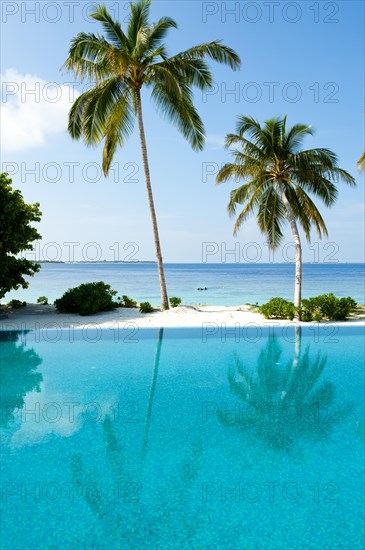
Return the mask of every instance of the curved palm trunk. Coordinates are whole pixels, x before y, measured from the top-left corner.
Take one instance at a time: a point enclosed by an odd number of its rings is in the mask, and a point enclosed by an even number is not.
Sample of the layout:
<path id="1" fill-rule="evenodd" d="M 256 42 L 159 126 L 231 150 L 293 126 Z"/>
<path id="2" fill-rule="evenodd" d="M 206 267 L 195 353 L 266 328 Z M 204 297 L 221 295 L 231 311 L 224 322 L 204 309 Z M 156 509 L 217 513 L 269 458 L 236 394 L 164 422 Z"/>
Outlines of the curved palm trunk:
<path id="1" fill-rule="evenodd" d="M 294 305 L 297 308 L 299 308 L 301 303 L 301 296 L 302 274 L 302 250 L 300 237 L 296 221 L 293 210 L 287 197 L 285 193 L 285 189 L 283 183 L 279 180 L 278 182 L 281 194 L 282 199 L 286 209 L 289 222 L 291 227 L 295 249 L 296 264 L 295 277 Z M 295 317 L 298 320 L 300 314 L 296 310 Z"/>
<path id="2" fill-rule="evenodd" d="M 142 112 L 141 94 L 137 90 L 136 95 L 137 114 L 138 120 L 141 146 L 146 185 L 149 204 L 151 214 L 155 246 L 159 275 L 162 306 L 163 310 L 169 309 L 169 305 L 166 286 L 163 264 L 160 242 L 157 222 L 152 191 L 149 167 L 146 142 Z"/>

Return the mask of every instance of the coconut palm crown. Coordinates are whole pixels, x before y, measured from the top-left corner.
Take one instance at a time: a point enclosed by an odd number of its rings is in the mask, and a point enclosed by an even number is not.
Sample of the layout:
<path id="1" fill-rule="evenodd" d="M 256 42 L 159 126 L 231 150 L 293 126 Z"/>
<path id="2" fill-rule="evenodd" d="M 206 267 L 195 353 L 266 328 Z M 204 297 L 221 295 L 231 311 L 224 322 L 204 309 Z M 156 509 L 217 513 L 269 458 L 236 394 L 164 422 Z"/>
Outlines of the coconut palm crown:
<path id="1" fill-rule="evenodd" d="M 348 185 L 355 186 L 355 179 L 348 173 L 339 167 L 336 155 L 327 148 L 301 149 L 306 136 L 313 135 L 312 127 L 305 124 L 296 124 L 289 129 L 286 124 L 287 118 L 273 118 L 266 121 L 262 127 L 253 117 L 239 116 L 235 134 L 227 134 L 225 145 L 231 149 L 235 162 L 225 164 L 218 173 L 216 182 L 220 183 L 231 179 L 245 182 L 231 192 L 228 210 L 230 215 L 236 217 L 234 235 L 250 215 L 255 215 L 261 232 L 265 235 L 271 248 L 275 250 L 282 242 L 284 225 L 289 221 L 296 251 L 296 274 L 294 304 L 298 309 L 301 301 L 302 259 L 301 241 L 298 226 L 302 228 L 309 242 L 311 235 L 311 229 L 313 225 L 320 239 L 328 234 L 325 223 L 311 196 L 322 200 L 327 207 L 333 206 L 338 193 L 335 182 L 341 180 Z"/>
<path id="2" fill-rule="evenodd" d="M 194 105 L 192 93 L 194 87 L 204 91 L 212 87 L 214 79 L 205 58 L 227 65 L 234 70 L 240 67 L 240 60 L 237 54 L 218 40 L 198 45 L 169 57 L 164 39 L 169 29 L 177 27 L 176 21 L 168 17 L 163 17 L 153 24 L 149 22 L 151 0 L 139 0 L 130 3 L 130 17 L 125 29 L 111 17 L 105 6 L 98 6 L 91 16 L 101 23 L 104 35 L 80 32 L 72 41 L 64 68 L 72 72 L 82 81 L 86 80 L 93 83 L 92 87 L 77 98 L 70 111 L 68 130 L 73 139 L 83 138 L 87 145 L 94 146 L 104 140 L 102 162 L 103 172 L 107 175 L 117 148 L 122 147 L 133 130 L 135 116 L 137 115 L 148 198 L 151 214 L 160 280 L 162 307 L 168 310 L 168 302 L 156 216 L 152 192 L 143 119 L 141 89 L 150 89 L 151 99 L 161 114 L 171 121 L 195 150 L 202 150 L 204 143 L 204 125 Z"/>

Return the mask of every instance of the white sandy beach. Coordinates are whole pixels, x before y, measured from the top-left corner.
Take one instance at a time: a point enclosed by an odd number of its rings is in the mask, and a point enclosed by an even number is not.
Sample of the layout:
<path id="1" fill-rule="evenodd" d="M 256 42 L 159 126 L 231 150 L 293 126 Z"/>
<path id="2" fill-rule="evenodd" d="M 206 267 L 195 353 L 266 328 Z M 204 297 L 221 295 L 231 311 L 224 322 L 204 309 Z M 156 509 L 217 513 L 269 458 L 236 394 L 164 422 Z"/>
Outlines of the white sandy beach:
<path id="1" fill-rule="evenodd" d="M 239 306 L 183 306 L 165 311 L 158 311 L 148 314 L 141 314 L 137 308 L 118 308 L 109 312 L 104 312 L 89 316 L 81 316 L 77 314 L 65 314 L 57 313 L 55 306 L 51 305 L 29 304 L 25 307 L 17 310 L 7 310 L 8 318 L 0 320 L 0 330 L 47 329 L 58 328 L 67 329 L 68 327 L 81 328 L 93 326 L 103 328 L 127 328 L 130 323 L 142 328 L 179 327 L 200 327 L 210 324 L 220 326 L 268 326 L 274 325 L 279 326 L 300 324 L 307 327 L 310 323 L 298 323 L 286 320 L 267 320 L 259 313 L 251 311 L 247 305 Z M 365 320 L 360 318 L 335 324 L 354 325 L 365 324 Z"/>

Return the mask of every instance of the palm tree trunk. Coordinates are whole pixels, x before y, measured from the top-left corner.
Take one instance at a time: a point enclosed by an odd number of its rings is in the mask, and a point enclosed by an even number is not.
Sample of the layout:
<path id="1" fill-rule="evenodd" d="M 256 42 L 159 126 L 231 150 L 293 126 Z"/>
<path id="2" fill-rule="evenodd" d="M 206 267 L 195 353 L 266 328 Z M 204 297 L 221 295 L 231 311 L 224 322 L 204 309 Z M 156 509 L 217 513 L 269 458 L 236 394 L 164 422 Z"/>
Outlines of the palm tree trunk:
<path id="1" fill-rule="evenodd" d="M 282 181 L 278 180 L 281 196 L 287 212 L 287 216 L 291 227 L 295 249 L 296 266 L 295 275 L 294 305 L 297 309 L 295 314 L 295 318 L 299 319 L 299 310 L 301 303 L 301 296 L 302 274 L 302 250 L 300 237 L 294 213 L 285 192 L 285 189 Z"/>
<path id="2" fill-rule="evenodd" d="M 142 112 L 142 105 L 140 91 L 136 91 L 136 96 L 137 114 L 139 127 L 140 139 L 142 154 L 146 185 L 149 204 L 152 221 L 153 230 L 158 267 L 160 286 L 162 305 L 162 309 L 165 310 L 169 309 L 169 305 L 166 286 L 163 263 L 158 228 L 156 215 L 152 191 L 150 173 L 148 160 L 147 149 Z"/>

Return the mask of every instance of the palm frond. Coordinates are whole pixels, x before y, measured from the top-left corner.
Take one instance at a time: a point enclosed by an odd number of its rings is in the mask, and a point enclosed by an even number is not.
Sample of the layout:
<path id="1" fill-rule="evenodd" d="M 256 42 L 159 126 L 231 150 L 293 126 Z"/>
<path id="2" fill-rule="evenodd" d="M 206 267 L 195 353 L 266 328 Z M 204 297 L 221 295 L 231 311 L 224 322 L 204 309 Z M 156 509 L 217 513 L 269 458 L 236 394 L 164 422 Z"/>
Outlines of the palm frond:
<path id="1" fill-rule="evenodd" d="M 277 248 L 280 244 L 283 238 L 282 227 L 286 220 L 286 209 L 277 191 L 271 185 L 262 193 L 260 203 L 257 214 L 257 219 L 259 227 L 262 233 L 268 238 L 269 246 L 273 249 Z"/>
<path id="2" fill-rule="evenodd" d="M 312 127 L 308 125 L 299 123 L 294 125 L 293 125 L 285 137 L 284 146 L 286 150 L 295 153 L 302 144 L 304 140 L 307 135 L 313 135 L 314 131 Z"/>
<path id="3" fill-rule="evenodd" d="M 338 191 L 336 186 L 333 181 L 327 177 L 327 171 L 323 176 L 321 171 L 317 171 L 311 167 L 306 168 L 293 170 L 291 172 L 291 180 L 295 182 L 297 186 L 301 187 L 315 196 L 321 199 L 327 207 L 332 206 L 336 200 L 338 195 Z"/>
<path id="4" fill-rule="evenodd" d="M 128 39 L 126 35 L 123 31 L 120 24 L 113 19 L 108 12 L 106 6 L 102 5 L 98 5 L 95 12 L 91 14 L 92 18 L 100 22 L 101 22 L 105 34 L 110 42 L 115 46 L 129 51 L 129 43 Z"/>
<path id="5" fill-rule="evenodd" d="M 267 186 L 267 181 L 258 178 L 252 180 L 240 187 L 232 191 L 230 195 L 230 200 L 227 209 L 230 216 L 233 217 L 236 213 L 238 203 L 245 206 L 237 217 L 234 227 L 234 235 L 236 235 L 239 229 L 249 216 L 254 215 L 259 207 L 263 195 Z"/>
<path id="6" fill-rule="evenodd" d="M 305 234 L 307 240 L 310 241 L 311 233 L 311 221 L 305 204 L 303 204 L 302 197 L 297 193 L 298 187 L 295 188 L 291 185 L 285 185 L 285 194 L 289 202 L 290 206 L 295 218 L 296 223 L 301 226 Z"/>
<path id="7" fill-rule="evenodd" d="M 76 140 L 80 138 L 82 134 L 83 122 L 85 107 L 87 104 L 93 93 L 93 90 L 90 90 L 80 95 L 75 101 L 70 110 L 68 120 L 68 131 L 72 138 Z"/>
<path id="8" fill-rule="evenodd" d="M 127 35 L 131 50 L 133 47 L 133 53 L 141 52 L 142 48 L 142 43 L 146 43 L 148 32 L 148 22 L 150 10 L 151 0 L 136 0 L 135 2 L 131 2 L 130 5 L 131 14 L 127 29 Z"/>
<path id="9" fill-rule="evenodd" d="M 248 156 L 253 159 L 256 159 L 257 164 L 260 164 L 268 158 L 266 156 L 260 147 L 242 136 L 235 134 L 227 134 L 225 141 L 225 147 L 229 148 L 235 145 L 239 146 L 244 154 Z M 234 150 L 233 153 L 235 156 L 237 150 Z"/>
<path id="10" fill-rule="evenodd" d="M 303 150 L 296 153 L 290 156 L 290 161 L 294 166 L 305 165 L 313 165 L 317 166 L 322 169 L 331 169 L 337 166 L 337 157 L 335 153 L 330 150 L 326 148 L 317 148 L 315 149 Z"/>
<path id="11" fill-rule="evenodd" d="M 91 145 L 96 145 L 104 138 L 106 131 L 106 127 L 108 119 L 115 105 L 120 99 L 125 87 L 122 81 L 118 78 L 114 77 L 93 88 L 88 100 L 85 104 L 82 126 L 82 134 L 86 144 Z"/>
<path id="12" fill-rule="evenodd" d="M 175 71 L 173 67 L 164 63 L 159 64 L 153 64 L 146 70 L 145 85 L 153 87 L 157 85 L 165 88 L 165 92 L 173 98 L 177 99 L 181 97 L 182 93 L 180 82 L 180 75 Z"/>
<path id="13" fill-rule="evenodd" d="M 203 122 L 193 104 L 191 97 L 191 92 L 188 87 L 180 83 L 181 91 L 180 97 L 172 96 L 161 83 L 156 83 L 152 89 L 151 98 L 160 113 L 169 120 L 180 132 L 190 144 L 194 150 L 201 150 L 204 145 L 204 137 L 205 135 Z"/>
<path id="14" fill-rule="evenodd" d="M 157 49 L 161 44 L 161 42 L 165 37 L 169 29 L 173 28 L 176 29 L 178 28 L 177 24 L 175 20 L 169 17 L 161 17 L 158 22 L 150 26 L 148 35 L 146 48 L 146 52 L 151 52 Z"/>
<path id="15" fill-rule="evenodd" d="M 161 66 L 177 74 L 187 85 L 194 86 L 201 90 L 205 90 L 211 88 L 213 84 L 213 79 L 211 71 L 205 61 L 200 59 L 186 59 L 175 56 L 153 66 L 154 67 L 159 67 Z"/>
<path id="16" fill-rule="evenodd" d="M 341 181 L 346 184 L 352 187 L 356 187 L 356 181 L 354 177 L 346 171 L 340 168 L 337 167 L 328 172 L 333 181 Z"/>
<path id="17" fill-rule="evenodd" d="M 328 237 L 328 231 L 325 223 L 318 209 L 308 194 L 299 186 L 296 189 L 296 193 L 300 202 L 301 206 L 301 210 L 299 213 L 299 220 L 301 220 L 301 215 L 304 211 L 311 224 L 314 225 L 320 240 L 323 236 Z M 307 240 L 310 241 L 310 226 L 309 229 L 306 233 Z"/>
<path id="18" fill-rule="evenodd" d="M 82 80 L 86 77 L 92 80 L 94 78 L 98 80 L 104 76 L 109 74 L 113 71 L 111 62 L 110 64 L 111 50 L 112 46 L 101 36 L 90 33 L 80 33 L 71 40 L 71 45 L 69 51 L 69 55 L 62 67 L 62 70 L 72 72 Z"/>
<path id="19" fill-rule="evenodd" d="M 175 58 L 196 59 L 210 58 L 213 61 L 227 65 L 232 69 L 236 70 L 240 68 L 241 62 L 240 58 L 234 50 L 223 44 L 220 40 L 204 43 L 193 47 L 175 56 Z"/>
<path id="20" fill-rule="evenodd" d="M 132 102 L 130 98 L 130 92 L 128 88 L 115 104 L 106 123 L 105 140 L 103 149 L 102 166 L 104 174 L 108 175 L 109 170 L 118 146 L 123 147 L 126 139 L 132 134 L 134 125 L 134 115 L 132 107 Z"/>
<path id="21" fill-rule="evenodd" d="M 245 168 L 242 164 L 230 163 L 226 163 L 220 169 L 216 178 L 216 185 L 234 179 L 238 182 L 247 178 L 247 172 Z"/>
<path id="22" fill-rule="evenodd" d="M 252 117 L 243 116 L 239 116 L 237 121 L 236 128 L 237 133 L 242 137 L 246 134 L 253 140 L 253 144 L 257 147 L 261 149 L 266 156 L 267 152 L 271 150 L 272 142 L 271 137 L 264 127 L 263 129 L 257 120 Z"/>

